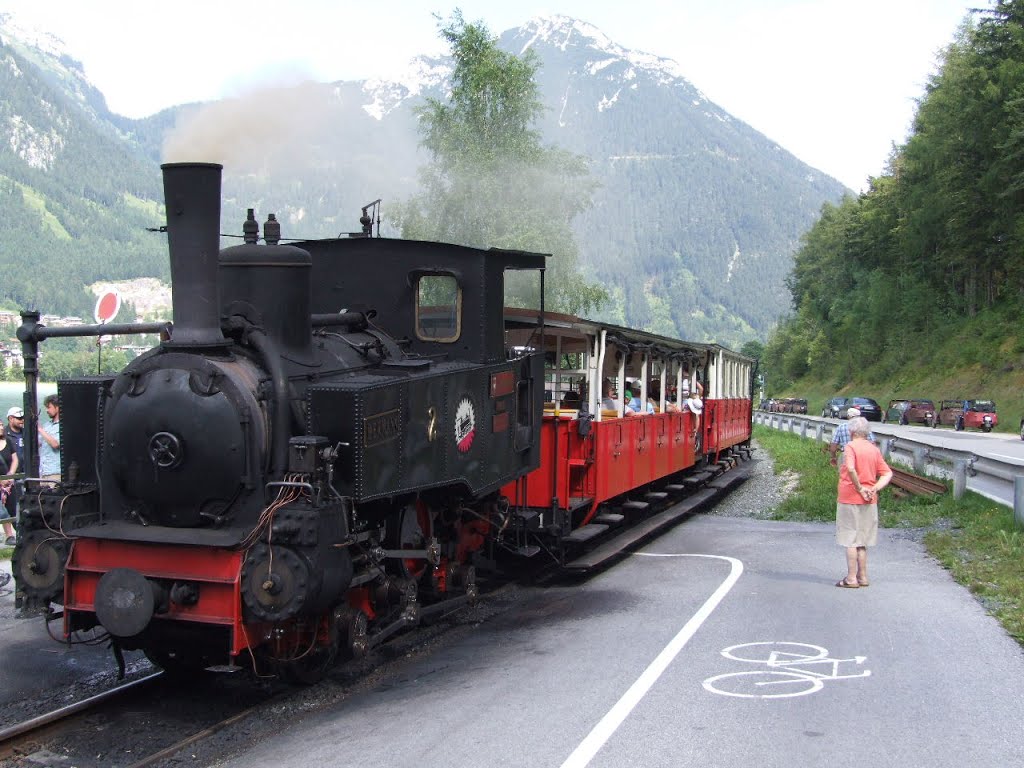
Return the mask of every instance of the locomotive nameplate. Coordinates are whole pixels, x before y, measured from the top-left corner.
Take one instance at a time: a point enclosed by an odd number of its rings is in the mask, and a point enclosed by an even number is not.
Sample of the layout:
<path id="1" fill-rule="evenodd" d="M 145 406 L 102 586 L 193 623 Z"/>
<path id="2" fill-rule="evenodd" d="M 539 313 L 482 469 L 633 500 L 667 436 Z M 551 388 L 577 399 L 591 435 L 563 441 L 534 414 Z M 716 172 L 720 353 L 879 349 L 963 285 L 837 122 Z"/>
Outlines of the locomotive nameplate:
<path id="1" fill-rule="evenodd" d="M 491 397 L 496 398 L 512 394 L 515 387 L 515 377 L 513 371 L 505 371 L 492 374 L 490 378 L 490 383 Z"/>
<path id="2" fill-rule="evenodd" d="M 401 431 L 400 409 L 392 410 L 364 418 L 364 446 L 369 447 L 381 444 L 397 438 Z"/>

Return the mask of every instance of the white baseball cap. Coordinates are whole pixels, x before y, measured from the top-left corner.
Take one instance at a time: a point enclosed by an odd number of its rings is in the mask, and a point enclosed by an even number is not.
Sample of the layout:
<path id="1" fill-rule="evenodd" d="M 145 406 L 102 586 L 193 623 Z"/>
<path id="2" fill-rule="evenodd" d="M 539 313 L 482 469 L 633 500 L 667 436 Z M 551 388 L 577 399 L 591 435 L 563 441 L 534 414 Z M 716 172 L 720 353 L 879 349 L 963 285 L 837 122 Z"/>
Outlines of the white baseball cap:
<path id="1" fill-rule="evenodd" d="M 23 408 L 19 406 L 13 406 L 7 411 L 7 417 L 24 418 Z"/>

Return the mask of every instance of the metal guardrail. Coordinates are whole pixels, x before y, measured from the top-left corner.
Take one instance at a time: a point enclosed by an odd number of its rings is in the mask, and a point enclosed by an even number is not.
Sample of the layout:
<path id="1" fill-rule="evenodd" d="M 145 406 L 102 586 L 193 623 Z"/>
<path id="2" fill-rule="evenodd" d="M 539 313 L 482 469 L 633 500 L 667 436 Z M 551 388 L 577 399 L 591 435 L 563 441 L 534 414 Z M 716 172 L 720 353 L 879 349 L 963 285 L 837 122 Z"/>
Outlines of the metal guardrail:
<path id="1" fill-rule="evenodd" d="M 967 489 L 1014 510 L 1014 518 L 1019 526 L 1024 526 L 1024 462 L 1018 463 L 937 446 L 924 441 L 887 433 L 885 425 L 872 423 L 872 430 L 886 459 L 912 468 L 915 473 L 952 481 L 954 497 L 959 499 Z M 838 425 L 816 416 L 755 411 L 753 419 L 755 423 L 827 444 Z M 922 431 L 922 437 L 932 433 Z"/>

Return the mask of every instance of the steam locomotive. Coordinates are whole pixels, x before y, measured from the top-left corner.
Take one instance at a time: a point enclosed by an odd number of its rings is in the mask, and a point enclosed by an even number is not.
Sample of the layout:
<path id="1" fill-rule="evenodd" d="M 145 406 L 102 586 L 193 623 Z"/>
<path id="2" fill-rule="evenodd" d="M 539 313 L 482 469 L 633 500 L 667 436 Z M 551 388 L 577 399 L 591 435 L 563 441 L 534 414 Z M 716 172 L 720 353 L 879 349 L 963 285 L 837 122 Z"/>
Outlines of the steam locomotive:
<path id="1" fill-rule="evenodd" d="M 544 254 L 376 238 L 364 211 L 364 236 L 281 244 L 279 223 L 269 217 L 262 238 L 252 210 L 243 226 L 244 244 L 220 250 L 221 166 L 178 162 L 163 166 L 174 322 L 49 328 L 27 311 L 18 333 L 26 360 L 26 465 L 36 475 L 36 375 L 40 341 L 58 336 L 162 332 L 162 342 L 117 374 L 60 381 L 62 479 L 55 483 L 29 476 L 13 564 L 17 605 L 28 612 L 62 602 L 65 636 L 101 626 L 123 668 L 122 651 L 137 649 L 168 670 L 234 667 L 239 661 L 298 680 L 317 679 L 339 652 L 353 656 L 428 615 L 476 601 L 478 572 L 542 558 L 569 567 L 600 562 L 589 542 L 610 541 L 656 499 L 725 470 L 749 453 L 752 361 L 724 350 L 544 312 Z M 659 400 L 658 413 L 626 419 L 624 407 L 601 408 L 602 383 L 624 387 L 627 373 L 644 396 Z M 539 309 L 505 310 L 503 292 L 508 271 L 522 271 L 536 281 Z M 717 396 L 684 408 L 682 393 L 700 377 Z M 571 384 L 575 403 L 562 402 Z"/>

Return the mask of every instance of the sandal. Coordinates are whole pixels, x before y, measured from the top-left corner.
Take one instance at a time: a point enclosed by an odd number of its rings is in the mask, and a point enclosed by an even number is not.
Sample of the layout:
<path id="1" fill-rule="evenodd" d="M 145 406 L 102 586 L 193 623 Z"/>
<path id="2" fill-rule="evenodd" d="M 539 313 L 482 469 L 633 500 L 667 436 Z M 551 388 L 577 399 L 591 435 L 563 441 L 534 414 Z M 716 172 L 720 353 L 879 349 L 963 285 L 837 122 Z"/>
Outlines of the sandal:
<path id="1" fill-rule="evenodd" d="M 866 587 L 870 586 L 870 582 L 867 580 L 862 580 L 858 579 L 858 586 L 861 587 Z"/>
<path id="2" fill-rule="evenodd" d="M 849 589 L 859 588 L 860 585 L 857 583 L 848 583 L 845 577 L 837 582 L 834 586 L 841 588 L 851 588 Z"/>

